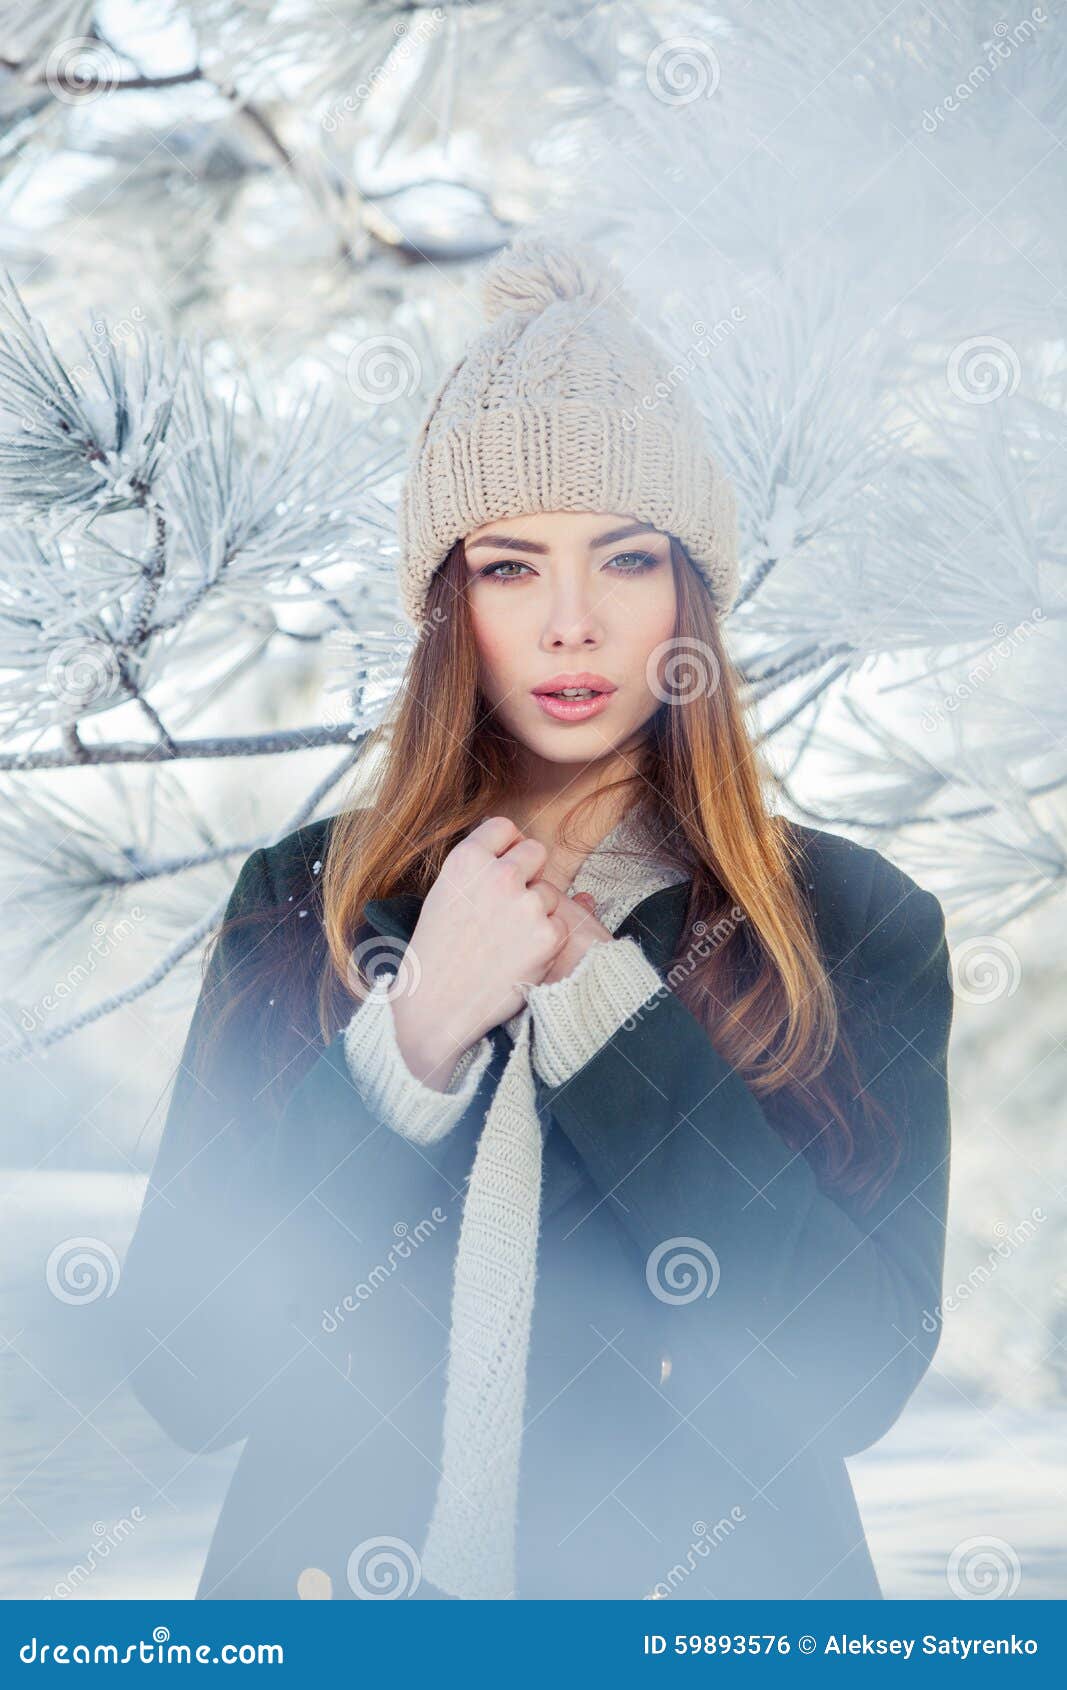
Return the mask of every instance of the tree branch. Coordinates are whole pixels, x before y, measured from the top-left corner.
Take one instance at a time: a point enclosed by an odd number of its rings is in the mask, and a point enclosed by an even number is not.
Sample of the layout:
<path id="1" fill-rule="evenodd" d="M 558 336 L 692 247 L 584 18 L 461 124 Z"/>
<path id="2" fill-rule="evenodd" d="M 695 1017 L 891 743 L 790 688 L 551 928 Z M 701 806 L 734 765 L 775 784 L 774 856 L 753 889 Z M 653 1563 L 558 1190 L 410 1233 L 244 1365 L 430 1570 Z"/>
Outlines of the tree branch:
<path id="1" fill-rule="evenodd" d="M 73 94 L 161 89 L 202 80 L 205 74 L 198 65 L 186 71 L 157 76 L 136 75 L 117 82 L 105 77 L 71 78 L 65 75 L 43 75 L 32 78 L 24 78 L 27 86 L 46 88 L 60 87 L 66 92 Z M 22 74 L 22 62 L 0 57 L 0 67 L 16 74 Z"/>
<path id="2" fill-rule="evenodd" d="M 212 930 L 224 912 L 229 900 L 230 893 L 218 901 L 190 931 L 181 937 L 148 973 L 132 985 L 35 1037 L 28 1037 L 0 1051 L 0 1063 L 10 1063 L 41 1052 L 50 1046 L 136 1000 L 159 984 Z M 306 823 L 325 796 L 353 766 L 358 756 L 358 747 L 350 752 L 314 789 L 267 843 L 274 843 Z"/>
<path id="3" fill-rule="evenodd" d="M 164 743 L 114 742 L 86 745 L 79 741 L 84 755 L 58 747 L 44 751 L 1 753 L 0 771 L 25 771 L 111 764 L 133 764 L 167 762 L 188 759 L 210 759 L 238 756 L 274 755 L 352 742 L 353 723 L 269 732 L 264 734 L 171 741 L 171 749 Z M 365 729 L 355 743 L 358 748 L 368 733 Z"/>
<path id="4" fill-rule="evenodd" d="M 893 832 L 906 827 L 927 825 L 940 826 L 950 822 L 967 822 L 989 816 L 1002 811 L 1004 806 L 996 802 L 973 805 L 963 809 L 935 814 L 914 814 L 896 817 L 889 820 L 845 815 L 824 815 L 799 802 L 793 795 L 785 782 L 779 782 L 779 789 L 796 812 L 819 826 L 846 826 L 861 830 Z M 1023 789 L 1021 796 L 1028 801 L 1044 796 L 1067 785 L 1067 773 L 1028 789 Z M 943 785 L 958 784 L 953 777 L 945 775 Z"/>

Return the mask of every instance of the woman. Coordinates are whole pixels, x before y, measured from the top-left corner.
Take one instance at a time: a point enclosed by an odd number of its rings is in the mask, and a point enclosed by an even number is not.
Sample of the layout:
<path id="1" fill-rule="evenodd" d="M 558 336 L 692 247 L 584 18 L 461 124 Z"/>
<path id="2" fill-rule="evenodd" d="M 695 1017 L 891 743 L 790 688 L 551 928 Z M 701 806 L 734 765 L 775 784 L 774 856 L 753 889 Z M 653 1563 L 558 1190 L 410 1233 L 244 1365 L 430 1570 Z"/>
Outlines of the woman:
<path id="1" fill-rule="evenodd" d="M 591 254 L 527 237 L 498 260 L 485 283 L 489 327 L 440 384 L 415 443 L 401 500 L 400 594 L 419 637 L 392 722 L 374 736 L 362 800 L 247 859 L 212 953 L 122 1284 L 136 1392 L 171 1435 L 190 1452 L 246 1440 L 200 1582 L 199 1597 L 865 1597 L 881 1595 L 844 1462 L 892 1426 L 937 1348 L 949 1153 L 946 1055 L 952 1000 L 940 903 L 875 851 L 771 814 L 719 625 L 737 590 L 734 503 L 684 392 L 662 384 L 656 350 Z"/>

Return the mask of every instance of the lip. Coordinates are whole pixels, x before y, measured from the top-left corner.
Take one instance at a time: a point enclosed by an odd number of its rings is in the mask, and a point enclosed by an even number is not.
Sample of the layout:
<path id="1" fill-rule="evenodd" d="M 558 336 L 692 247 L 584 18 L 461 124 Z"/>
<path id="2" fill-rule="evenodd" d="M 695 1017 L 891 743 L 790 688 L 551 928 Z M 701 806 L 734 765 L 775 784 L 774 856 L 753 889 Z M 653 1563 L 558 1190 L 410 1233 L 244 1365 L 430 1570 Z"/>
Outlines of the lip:
<path id="1" fill-rule="evenodd" d="M 589 699 L 568 700 L 544 694 L 533 694 L 535 700 L 544 713 L 559 721 L 583 721 L 602 712 L 610 703 L 612 693 L 603 693 Z"/>
<path id="2" fill-rule="evenodd" d="M 584 721 L 600 713 L 607 707 L 616 688 L 607 678 L 587 671 L 577 675 L 559 675 L 539 684 L 532 694 L 542 711 L 553 719 L 564 722 Z M 597 696 L 587 699 L 566 700 L 552 695 L 550 690 L 569 686 L 596 688 Z"/>
<path id="3" fill-rule="evenodd" d="M 570 674 L 562 673 L 550 678 L 531 689 L 536 696 L 548 691 L 556 691 L 568 687 L 588 687 L 603 693 L 610 693 L 616 690 L 615 684 L 603 676 L 592 672 L 582 672 Z"/>

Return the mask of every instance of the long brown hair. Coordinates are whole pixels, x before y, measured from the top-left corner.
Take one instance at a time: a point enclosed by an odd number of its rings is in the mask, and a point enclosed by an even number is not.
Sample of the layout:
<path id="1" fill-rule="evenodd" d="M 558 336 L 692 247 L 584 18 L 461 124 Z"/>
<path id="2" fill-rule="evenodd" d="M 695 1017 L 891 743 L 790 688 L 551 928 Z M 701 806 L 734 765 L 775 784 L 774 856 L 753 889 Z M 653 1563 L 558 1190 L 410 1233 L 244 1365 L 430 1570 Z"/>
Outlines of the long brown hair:
<path id="1" fill-rule="evenodd" d="M 692 881 L 678 949 L 666 976 L 673 990 L 705 1027 L 715 1048 L 761 1099 L 779 1099 L 772 1116 L 786 1141 L 805 1152 L 823 1184 L 873 1203 L 890 1180 L 901 1155 L 899 1136 L 886 1111 L 864 1089 L 802 888 L 803 847 L 787 819 L 769 811 L 765 795 L 771 783 L 742 708 L 739 681 L 722 639 L 718 612 L 680 542 L 671 537 L 678 610 L 668 662 L 674 670 L 664 702 L 649 720 L 632 772 L 578 801 L 564 816 L 560 840 L 588 849 L 575 827 L 582 809 L 607 790 L 631 788 L 655 826 L 656 837 Z M 355 775 L 361 798 L 332 819 L 325 863 L 311 898 L 318 922 L 316 1034 L 326 1045 L 346 1023 L 368 982 L 359 942 L 366 902 L 401 891 L 425 896 L 452 847 L 490 813 L 514 782 L 518 745 L 496 720 L 479 687 L 477 651 L 466 598 L 468 572 L 462 540 L 450 552 L 430 581 L 423 622 L 393 712 L 369 737 Z M 276 954 L 270 964 L 273 1001 L 284 994 Z M 363 765 L 372 759 L 376 766 L 369 787 Z M 309 951 L 300 951 L 306 979 Z"/>

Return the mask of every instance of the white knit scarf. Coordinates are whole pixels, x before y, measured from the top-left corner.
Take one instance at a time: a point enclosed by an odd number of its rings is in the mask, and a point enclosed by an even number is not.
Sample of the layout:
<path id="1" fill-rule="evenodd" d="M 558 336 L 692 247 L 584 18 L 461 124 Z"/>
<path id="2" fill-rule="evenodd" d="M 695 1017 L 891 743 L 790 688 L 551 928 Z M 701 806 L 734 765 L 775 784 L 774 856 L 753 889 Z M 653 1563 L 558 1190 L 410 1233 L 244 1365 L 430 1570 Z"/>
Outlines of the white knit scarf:
<path id="1" fill-rule="evenodd" d="M 464 1203 L 455 1263 L 444 1415 L 442 1469 L 421 1560 L 423 1574 L 446 1593 L 465 1599 L 516 1598 L 518 1496 L 528 1353 L 535 1291 L 542 1183 L 542 1130 L 537 1116 L 534 1070 L 549 1083 L 558 1083 L 558 1053 L 541 1052 L 535 1033 L 536 1020 L 529 1003 L 503 1024 L 514 1043 L 481 1129 Z M 569 891 L 593 893 L 598 920 L 613 934 L 629 912 L 654 892 L 688 877 L 661 858 L 638 806 L 630 809 L 581 864 Z M 456 1124 L 447 1120 L 410 1130 L 402 1120 L 386 1124 L 416 1142 L 435 1142 Z M 385 996 L 395 974 L 385 970 L 375 981 L 372 997 Z M 602 1043 L 615 1029 L 598 1018 L 594 1036 Z M 623 1010 L 618 1025 L 647 995 L 647 976 L 635 1001 Z M 621 855 L 615 846 L 641 849 L 642 859 Z M 566 991 L 569 978 L 536 991 Z M 593 945 L 577 966 L 580 970 L 598 947 Z"/>

